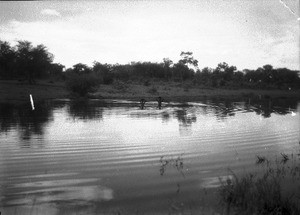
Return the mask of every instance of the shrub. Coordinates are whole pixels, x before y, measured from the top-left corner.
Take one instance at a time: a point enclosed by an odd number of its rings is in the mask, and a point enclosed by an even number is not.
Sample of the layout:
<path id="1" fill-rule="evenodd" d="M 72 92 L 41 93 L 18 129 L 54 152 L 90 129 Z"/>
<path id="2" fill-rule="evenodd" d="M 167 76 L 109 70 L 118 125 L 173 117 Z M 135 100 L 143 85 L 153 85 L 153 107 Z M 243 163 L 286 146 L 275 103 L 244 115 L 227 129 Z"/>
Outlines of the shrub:
<path id="1" fill-rule="evenodd" d="M 127 86 L 124 82 L 119 81 L 115 81 L 113 85 L 113 86 L 116 90 L 126 92 L 128 88 L 128 84 Z"/>
<path id="2" fill-rule="evenodd" d="M 185 92 L 189 92 L 190 88 L 191 88 L 191 84 L 187 83 L 185 83 L 184 85 L 183 83 L 183 88 Z"/>
<path id="3" fill-rule="evenodd" d="M 151 94 L 157 94 L 157 92 L 158 92 L 156 87 L 154 86 L 152 86 L 147 92 Z"/>
<path id="4" fill-rule="evenodd" d="M 73 95 L 78 96 L 84 97 L 85 96 L 89 93 L 95 92 L 96 91 L 99 84 L 99 81 L 94 75 L 90 74 L 72 74 L 67 78 L 66 85 L 67 88 Z"/>
<path id="5" fill-rule="evenodd" d="M 150 80 L 145 80 L 144 82 L 144 86 L 150 86 Z"/>

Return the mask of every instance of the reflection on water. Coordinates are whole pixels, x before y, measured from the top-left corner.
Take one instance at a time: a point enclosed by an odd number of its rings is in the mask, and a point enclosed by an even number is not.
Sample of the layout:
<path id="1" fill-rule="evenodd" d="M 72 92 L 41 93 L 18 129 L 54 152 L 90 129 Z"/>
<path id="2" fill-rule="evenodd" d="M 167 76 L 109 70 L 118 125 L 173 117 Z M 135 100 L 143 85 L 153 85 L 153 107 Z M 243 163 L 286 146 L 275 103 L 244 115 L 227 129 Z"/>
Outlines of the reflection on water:
<path id="1" fill-rule="evenodd" d="M 10 104 L 6 104 L 0 105 L 0 114 L 1 118 L 0 125 L 0 132 L 7 132 L 12 129 L 16 129 L 17 128 L 21 146 L 24 147 L 30 147 L 30 144 L 32 136 L 35 136 L 39 138 L 43 138 L 44 133 L 44 129 L 48 122 L 52 121 L 52 108 L 45 103 L 41 103 L 36 105 L 36 110 L 33 112 L 30 104 L 25 105 L 15 106 Z"/>
<path id="2" fill-rule="evenodd" d="M 66 101 L 60 100 L 35 104 L 36 109 L 32 111 L 30 104 L 20 105 L 0 104 L 0 211 L 6 214 L 70 214 L 74 213 L 93 214 L 103 213 L 122 214 L 161 212 L 167 213 L 199 210 L 200 206 L 206 204 L 204 198 L 209 199 L 206 189 L 218 187 L 219 178 L 227 178 L 229 168 L 238 173 L 247 170 L 256 170 L 256 155 L 262 155 L 268 159 L 281 153 L 289 153 L 299 150 L 300 129 L 299 122 L 299 101 L 295 99 L 247 98 L 230 99 L 218 98 L 208 98 L 200 101 L 182 103 L 168 102 L 162 103 L 162 108 L 158 110 L 156 101 L 146 103 L 144 108 L 140 109 L 140 103 L 133 101 L 94 100 L 76 101 Z"/>
<path id="3" fill-rule="evenodd" d="M 68 110 L 69 115 L 74 119 L 79 119 L 87 121 L 88 120 L 100 119 L 102 118 L 103 108 L 105 105 L 105 103 L 100 101 L 96 102 L 90 102 L 87 100 L 83 101 L 72 101 L 69 103 Z"/>
<path id="4" fill-rule="evenodd" d="M 62 101 L 58 101 L 50 103 L 38 103 L 35 111 L 32 111 L 30 104 L 23 105 L 3 104 L 0 105 L 0 117 L 1 115 L 0 128 L 0 132 L 8 132 L 9 130 L 17 127 L 20 132 L 20 138 L 25 140 L 31 138 L 31 136 L 36 135 L 42 136 L 44 132 L 43 129 L 53 118 L 52 114 L 54 109 L 67 107 L 67 112 L 70 117 L 75 120 L 79 119 L 85 121 L 102 119 L 104 108 L 108 109 L 118 107 L 122 107 L 126 110 L 130 110 L 130 108 L 138 107 L 138 104 L 134 102 L 125 103 L 124 101 L 111 103 L 97 100 L 92 101 L 86 100 L 81 101 L 72 101 L 68 102 Z M 153 112 L 156 106 L 148 107 L 148 111 L 137 111 L 134 113 L 130 113 L 131 116 L 140 117 L 157 117 L 158 115 L 166 122 L 170 119 L 171 115 L 177 118 L 178 122 L 183 126 L 190 126 L 197 121 L 196 113 L 207 114 L 213 114 L 217 119 L 222 120 L 235 115 L 237 111 L 249 112 L 253 112 L 266 118 L 270 117 L 272 113 L 282 115 L 290 114 L 292 111 L 297 109 L 297 99 L 286 98 L 280 99 L 245 99 L 248 101 L 243 101 L 235 102 L 229 99 L 213 98 L 215 99 L 208 99 L 197 103 L 193 102 L 181 104 L 182 103 L 166 103 L 165 108 L 161 111 Z"/>
<path id="5" fill-rule="evenodd" d="M 11 205 L 21 205 L 28 204 L 32 205 L 34 201 L 39 204 L 44 203 L 62 201 L 69 201 L 73 204 L 79 204 L 80 202 L 84 203 L 94 201 L 109 200 L 113 198 L 113 194 L 111 189 L 99 186 L 93 186 L 95 185 L 87 186 L 80 186 L 80 184 L 91 182 L 97 182 L 99 179 L 74 179 L 70 180 L 53 180 L 49 181 L 29 182 L 15 185 L 14 188 L 19 188 L 21 191 L 21 188 L 30 188 L 32 191 L 22 191 L 14 194 L 25 197 L 23 198 L 13 199 L 5 203 Z"/>

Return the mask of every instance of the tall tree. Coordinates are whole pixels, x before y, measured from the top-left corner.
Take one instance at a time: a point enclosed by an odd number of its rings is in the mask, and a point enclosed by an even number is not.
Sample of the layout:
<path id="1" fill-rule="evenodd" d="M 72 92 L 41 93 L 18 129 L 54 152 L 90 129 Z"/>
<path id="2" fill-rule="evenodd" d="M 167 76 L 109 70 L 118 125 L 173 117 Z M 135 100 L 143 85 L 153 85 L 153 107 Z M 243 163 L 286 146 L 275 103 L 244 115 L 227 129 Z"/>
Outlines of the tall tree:
<path id="1" fill-rule="evenodd" d="M 177 62 L 179 63 L 174 64 L 173 70 L 173 74 L 175 78 L 176 79 L 180 79 L 181 81 L 194 77 L 195 73 L 194 71 L 197 69 L 198 69 L 198 61 L 194 59 L 193 54 L 192 52 L 184 52 L 182 51 L 180 55 L 181 57 L 181 59 Z M 193 68 L 194 70 L 190 69 Z"/>
<path id="2" fill-rule="evenodd" d="M 31 42 L 27 41 L 18 41 L 16 55 L 17 53 L 17 58 L 18 72 L 20 76 L 26 77 L 30 84 L 36 83 L 35 82 L 35 78 L 39 78 L 47 75 L 49 69 L 50 69 L 52 61 L 53 61 L 53 56 L 52 54 L 48 52 L 47 48 L 43 45 L 39 45 L 35 47 L 33 46 Z"/>
<path id="3" fill-rule="evenodd" d="M 88 66 L 85 64 L 79 63 L 74 65 L 73 64 L 72 72 L 73 72 L 80 75 L 84 74 L 88 74 L 92 72 L 92 69 Z"/>
<path id="4" fill-rule="evenodd" d="M 31 52 L 33 48 L 31 42 L 27 41 L 18 41 L 17 48 L 17 52 L 16 50 L 17 56 L 17 62 L 18 72 L 18 76 L 20 76 L 27 79 L 31 85 L 33 82 L 33 76 L 32 71 L 30 68 L 30 64 L 32 63 L 33 59 Z"/>
<path id="5" fill-rule="evenodd" d="M 49 53 L 47 49 L 44 45 L 40 44 L 42 45 L 38 45 L 32 49 L 32 53 L 33 61 L 31 67 L 35 76 L 35 77 L 40 78 L 46 76 L 50 73 L 51 65 L 53 61 L 53 54 Z"/>
<path id="6" fill-rule="evenodd" d="M 164 74 L 165 79 L 169 79 L 172 75 L 171 66 L 173 63 L 173 61 L 168 58 L 163 58 L 163 62 Z"/>
<path id="7" fill-rule="evenodd" d="M 193 54 L 193 52 L 184 52 L 182 51 L 180 55 L 182 59 L 180 59 L 178 63 L 182 64 L 188 67 L 193 67 L 195 69 L 199 68 L 198 67 L 198 60 L 194 59 Z"/>
<path id="8" fill-rule="evenodd" d="M 108 64 L 101 64 L 100 62 L 96 62 L 95 60 L 93 67 L 93 71 L 100 79 L 102 83 L 106 84 L 110 84 L 114 81 L 113 80 L 112 66 Z"/>
<path id="9" fill-rule="evenodd" d="M 10 45 L 8 42 L 0 40 L 0 76 L 4 78 L 12 78 L 15 76 L 14 71 L 15 73 L 15 68 L 16 54 L 14 48 L 10 46 Z"/>

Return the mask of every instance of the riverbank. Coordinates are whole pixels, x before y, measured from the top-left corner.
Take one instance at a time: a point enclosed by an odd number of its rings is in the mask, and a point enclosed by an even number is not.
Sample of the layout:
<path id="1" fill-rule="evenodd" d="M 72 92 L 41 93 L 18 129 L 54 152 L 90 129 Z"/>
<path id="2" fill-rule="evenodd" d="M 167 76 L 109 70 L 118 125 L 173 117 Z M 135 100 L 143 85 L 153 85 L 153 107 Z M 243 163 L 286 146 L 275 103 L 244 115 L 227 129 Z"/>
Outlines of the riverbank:
<path id="1" fill-rule="evenodd" d="M 207 97 L 251 97 L 255 96 L 263 98 L 264 97 L 268 97 L 272 98 L 279 97 L 296 97 L 300 98 L 300 90 L 291 91 L 285 90 L 276 90 L 244 89 L 233 89 L 211 88 L 205 88 L 186 83 L 168 82 L 155 82 L 148 86 L 140 84 L 130 83 L 132 84 L 117 83 L 110 85 L 104 85 L 100 86 L 96 93 L 92 94 L 92 98 L 128 99 L 134 100 L 138 100 L 144 98 L 147 100 L 156 100 L 157 97 L 160 96 L 169 101 L 193 101 L 201 99 Z"/>
<path id="2" fill-rule="evenodd" d="M 52 83 L 48 81 L 40 81 L 35 85 L 30 85 L 26 82 L 21 82 L 13 80 L 6 81 L 0 80 L 0 103 L 22 103 L 29 100 L 29 95 L 32 95 L 34 100 L 42 101 L 48 99 L 59 99 L 68 98 L 69 94 L 65 88 L 64 82 Z"/>
<path id="3" fill-rule="evenodd" d="M 158 95 L 169 101 L 192 101 L 207 97 L 242 97 L 258 96 L 263 97 L 296 97 L 300 98 L 300 90 L 293 91 L 275 90 L 264 90 L 242 89 L 231 89 L 209 88 L 201 88 L 188 83 L 166 82 L 154 82 L 146 86 L 142 84 L 134 83 L 129 83 L 117 82 L 111 85 L 101 85 L 95 93 L 89 95 L 90 98 L 107 99 L 124 99 L 137 100 L 144 98 L 147 100 L 155 100 Z M 0 103 L 21 103 L 29 100 L 29 96 L 31 93 L 35 101 L 41 101 L 51 99 L 66 99 L 71 97 L 65 86 L 64 82 L 51 82 L 47 80 L 43 81 L 38 81 L 37 85 L 30 85 L 26 82 L 0 80 Z"/>

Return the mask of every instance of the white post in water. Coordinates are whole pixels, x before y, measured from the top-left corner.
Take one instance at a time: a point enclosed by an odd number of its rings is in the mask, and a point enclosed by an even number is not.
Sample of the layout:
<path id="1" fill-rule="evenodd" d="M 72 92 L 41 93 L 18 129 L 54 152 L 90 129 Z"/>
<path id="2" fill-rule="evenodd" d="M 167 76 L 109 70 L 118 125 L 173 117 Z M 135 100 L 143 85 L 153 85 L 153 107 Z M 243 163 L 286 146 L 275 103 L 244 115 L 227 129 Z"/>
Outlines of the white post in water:
<path id="1" fill-rule="evenodd" d="M 34 104 L 33 99 L 31 93 L 30 96 L 30 100 L 32 108 L 32 110 L 36 109 L 34 108 Z"/>

